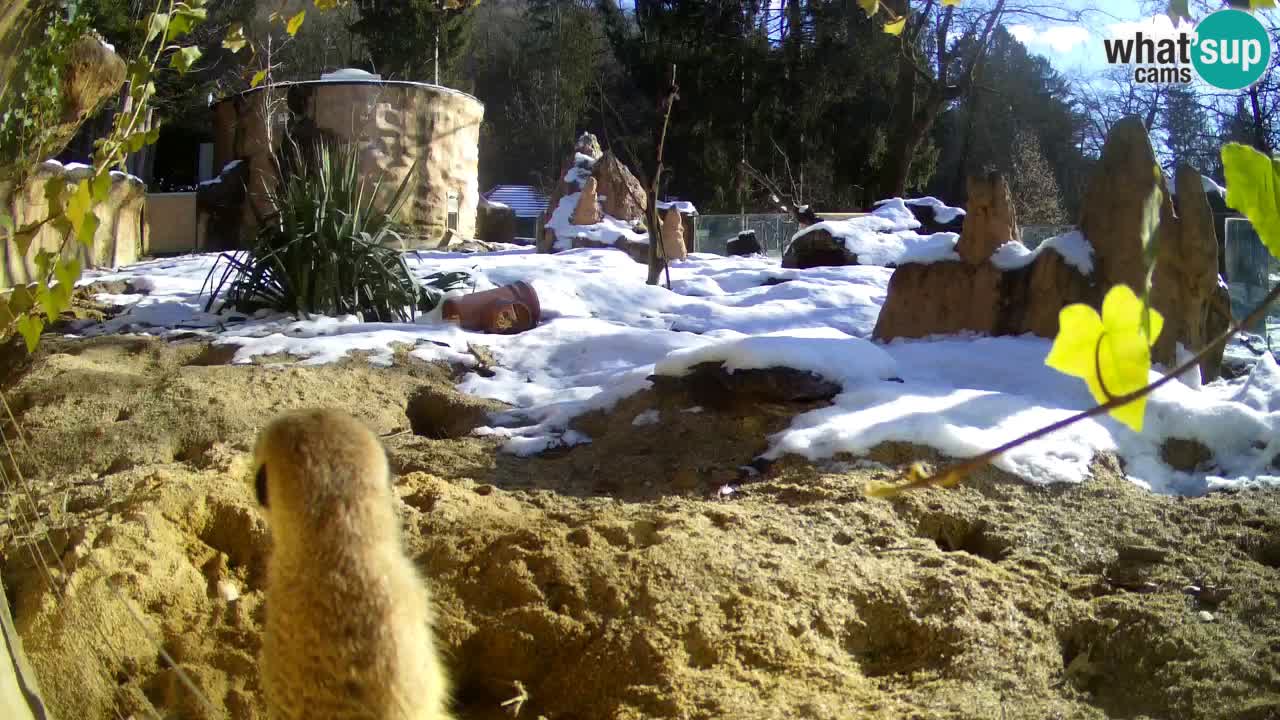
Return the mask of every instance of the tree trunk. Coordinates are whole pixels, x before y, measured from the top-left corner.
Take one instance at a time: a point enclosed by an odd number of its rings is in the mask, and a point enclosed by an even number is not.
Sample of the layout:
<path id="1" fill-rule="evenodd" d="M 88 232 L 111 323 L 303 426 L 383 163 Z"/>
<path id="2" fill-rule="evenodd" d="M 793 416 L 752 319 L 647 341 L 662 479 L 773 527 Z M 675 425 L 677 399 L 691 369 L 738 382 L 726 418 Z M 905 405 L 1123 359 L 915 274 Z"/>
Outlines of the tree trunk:
<path id="1" fill-rule="evenodd" d="M 917 70 L 908 58 L 900 57 L 898 65 L 898 77 L 893 108 L 890 120 L 890 132 L 886 157 L 879 189 L 881 197 L 899 197 L 904 194 L 917 141 L 913 139 L 916 113 L 916 92 L 918 80 Z"/>

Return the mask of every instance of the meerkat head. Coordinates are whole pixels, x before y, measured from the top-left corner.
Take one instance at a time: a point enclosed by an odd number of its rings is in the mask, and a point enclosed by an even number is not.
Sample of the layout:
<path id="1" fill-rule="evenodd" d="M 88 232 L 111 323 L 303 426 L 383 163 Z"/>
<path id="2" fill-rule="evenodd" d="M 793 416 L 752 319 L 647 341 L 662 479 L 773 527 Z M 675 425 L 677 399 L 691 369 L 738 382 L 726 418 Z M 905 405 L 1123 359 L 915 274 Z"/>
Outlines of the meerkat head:
<path id="1" fill-rule="evenodd" d="M 352 527 L 362 518 L 370 520 L 374 529 L 383 524 L 394 514 L 386 455 L 376 436 L 363 424 L 343 412 L 323 408 L 290 412 L 276 418 L 260 433 L 255 450 L 255 490 L 272 526 L 273 534 L 314 539 L 327 533 L 349 530 L 364 532 L 369 530 L 370 521 Z"/>

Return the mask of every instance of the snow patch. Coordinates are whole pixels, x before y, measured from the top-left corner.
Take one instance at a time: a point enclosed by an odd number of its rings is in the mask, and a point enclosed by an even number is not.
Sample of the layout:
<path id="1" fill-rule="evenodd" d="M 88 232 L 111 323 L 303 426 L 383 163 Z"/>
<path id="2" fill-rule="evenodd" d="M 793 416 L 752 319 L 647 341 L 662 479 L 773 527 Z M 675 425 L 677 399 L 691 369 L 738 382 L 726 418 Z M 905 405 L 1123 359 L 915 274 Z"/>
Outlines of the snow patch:
<path id="1" fill-rule="evenodd" d="M 566 250 L 571 248 L 573 239 L 580 237 L 613 246 L 620 240 L 629 240 L 633 242 L 648 244 L 648 234 L 634 231 L 631 225 L 602 212 L 602 221 L 593 225 L 573 225 L 572 220 L 573 212 L 581 195 L 580 191 L 563 196 L 545 226 L 555 232 L 556 240 L 555 250 Z"/>
<path id="2" fill-rule="evenodd" d="M 1033 251 L 1018 241 L 1006 243 L 998 248 L 991 258 L 993 264 L 998 268 L 1004 270 L 1020 269 L 1029 265 L 1043 253 L 1052 250 L 1058 253 L 1066 263 L 1074 267 L 1087 276 L 1091 275 L 1093 268 L 1093 248 L 1081 232 L 1077 230 L 1044 241 Z"/>

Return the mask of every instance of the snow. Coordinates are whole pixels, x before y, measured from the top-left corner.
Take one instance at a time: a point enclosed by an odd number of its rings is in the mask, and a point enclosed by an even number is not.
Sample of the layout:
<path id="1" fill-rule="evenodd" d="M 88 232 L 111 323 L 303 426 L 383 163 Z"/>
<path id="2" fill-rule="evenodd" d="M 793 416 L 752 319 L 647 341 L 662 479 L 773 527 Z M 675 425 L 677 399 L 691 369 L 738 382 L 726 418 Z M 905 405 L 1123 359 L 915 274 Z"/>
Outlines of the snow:
<path id="1" fill-rule="evenodd" d="M 1226 193 L 1226 188 L 1222 186 L 1210 177 L 1205 175 L 1201 175 L 1201 184 L 1206 194 L 1218 194 L 1225 197 Z M 1168 174 L 1166 178 L 1168 189 L 1170 193 L 1176 195 L 1177 193 L 1176 174 Z"/>
<path id="2" fill-rule="evenodd" d="M 620 240 L 626 239 L 635 242 L 648 244 L 648 233 L 635 232 L 630 224 L 603 213 L 601 222 L 586 226 L 572 224 L 572 216 L 582 192 L 576 192 L 562 197 L 545 226 L 556 233 L 556 250 L 566 250 L 572 247 L 573 238 L 581 237 L 613 246 Z"/>
<path id="3" fill-rule="evenodd" d="M 697 215 L 698 211 L 692 202 L 688 201 L 660 201 L 656 203 L 657 210 L 667 210 L 674 208 L 683 215 Z"/>
<path id="4" fill-rule="evenodd" d="M 948 206 L 940 200 L 931 196 L 911 199 L 903 201 L 906 206 L 917 206 L 928 207 L 932 209 L 934 221 L 941 224 L 948 224 L 961 217 L 966 216 L 966 211 L 960 208 Z M 878 206 L 892 201 L 881 201 Z"/>
<path id="5" fill-rule="evenodd" d="M 992 256 L 992 264 L 1003 270 L 1012 270 L 1028 266 L 1041 254 L 1050 250 L 1057 252 L 1069 264 L 1087 276 L 1091 275 L 1093 268 L 1093 247 L 1079 230 L 1045 240 L 1033 252 L 1020 242 L 1010 242 L 1000 246 Z"/>
<path id="6" fill-rule="evenodd" d="M 954 248 L 959 236 L 954 233 L 941 233 L 921 235 L 913 231 L 921 226 L 899 200 L 897 205 L 882 205 L 873 214 L 841 220 L 823 221 L 802 229 L 794 235 L 791 242 L 817 230 L 825 230 L 848 250 L 856 255 L 861 265 L 895 266 L 908 262 L 923 263 L 960 259 Z"/>
<path id="7" fill-rule="evenodd" d="M 381 80 L 381 75 L 355 68 L 345 68 L 327 73 L 323 73 L 320 77 L 320 81 L 374 81 Z"/>
<path id="8" fill-rule="evenodd" d="M 580 152 L 575 153 L 574 164 L 569 169 L 563 179 L 565 183 L 581 185 L 587 178 L 591 177 L 593 168 L 596 160 L 590 156 Z"/>
<path id="9" fill-rule="evenodd" d="M 388 364 L 398 346 L 425 360 L 444 360 L 464 369 L 460 390 L 510 404 L 475 433 L 497 438 L 506 452 L 524 456 L 592 441 L 569 426 L 573 419 L 649 388 L 654 373 L 677 375 L 702 362 L 725 362 L 730 370 L 787 366 L 817 374 L 841 386 L 831 406 L 796 415 L 789 427 L 768 438 L 767 458 L 793 453 L 818 461 L 846 453 L 856 456 L 885 441 L 919 443 L 953 456 L 971 456 L 1094 405 L 1084 384 L 1043 365 L 1052 342 L 1044 338 L 955 336 L 884 344 L 869 341 L 893 271 L 882 267 L 860 266 L 786 270 L 767 257 L 730 258 L 701 254 L 671 264 L 672 290 L 645 284 L 646 267 L 611 249 L 581 249 L 550 255 L 519 249 L 477 254 L 422 252 L 404 255 L 416 275 L 459 270 L 470 273 L 476 292 L 524 279 L 536 288 L 544 311 L 540 326 L 515 336 L 475 334 L 441 322 L 437 312 L 408 323 L 370 323 L 353 316 L 299 318 L 264 311 L 254 315 L 205 313 L 201 287 L 218 256 L 196 255 L 141 263 L 112 272 L 88 271 L 82 283 L 115 279 L 129 283 L 127 292 L 98 298 L 126 309 L 106 322 L 81 321 L 76 330 L 81 336 L 133 332 L 167 337 L 196 335 L 234 348 L 234 364 L 284 352 L 302 364 L 328 363 L 360 350 L 375 364 Z M 1149 401 L 1144 432 L 1138 435 L 1108 417 L 1090 419 L 1007 453 L 995 464 L 1035 484 L 1084 481 L 1097 452 L 1118 452 L 1131 481 L 1158 493 L 1191 494 L 1280 480 L 1267 474 L 1277 449 L 1264 447 L 1280 432 L 1280 368 L 1266 355 L 1247 379 L 1213 382 L 1199 389 L 1176 381 L 1157 390 Z M 1168 438 L 1196 439 L 1215 451 L 1211 465 L 1190 474 L 1173 470 L 1161 460 L 1160 445 Z M 494 359 L 491 377 L 467 370 L 476 366 L 468 345 L 485 346 Z M 905 231 L 882 214 L 872 217 L 892 238 Z M 643 413 L 619 421 L 644 428 L 661 418 Z"/>
<path id="10" fill-rule="evenodd" d="M 641 427 L 659 424 L 661 418 L 659 410 L 652 409 L 638 414 L 632 421 L 632 426 Z"/>

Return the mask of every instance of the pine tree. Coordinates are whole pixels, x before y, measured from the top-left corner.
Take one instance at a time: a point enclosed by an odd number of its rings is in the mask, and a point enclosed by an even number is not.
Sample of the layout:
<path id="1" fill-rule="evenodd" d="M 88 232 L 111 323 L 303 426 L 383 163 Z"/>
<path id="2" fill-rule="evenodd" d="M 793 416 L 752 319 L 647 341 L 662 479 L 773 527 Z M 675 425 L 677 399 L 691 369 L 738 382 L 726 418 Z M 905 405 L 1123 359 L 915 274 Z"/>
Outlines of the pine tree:
<path id="1" fill-rule="evenodd" d="M 1205 174 L 1218 175 L 1220 161 L 1218 147 L 1220 142 L 1209 129 L 1207 116 L 1194 91 L 1189 88 L 1174 86 L 1169 88 L 1164 114 L 1161 121 L 1164 137 L 1163 160 L 1166 170 L 1173 171 L 1179 163 L 1185 163 Z"/>
<path id="2" fill-rule="evenodd" d="M 373 70 L 389 78 L 451 84 L 459 79 L 455 70 L 459 68 L 469 39 L 474 1 L 460 3 L 443 0 L 358 0 L 359 19 L 351 25 L 351 30 L 363 38 Z"/>

